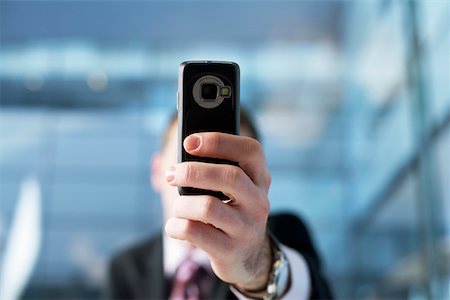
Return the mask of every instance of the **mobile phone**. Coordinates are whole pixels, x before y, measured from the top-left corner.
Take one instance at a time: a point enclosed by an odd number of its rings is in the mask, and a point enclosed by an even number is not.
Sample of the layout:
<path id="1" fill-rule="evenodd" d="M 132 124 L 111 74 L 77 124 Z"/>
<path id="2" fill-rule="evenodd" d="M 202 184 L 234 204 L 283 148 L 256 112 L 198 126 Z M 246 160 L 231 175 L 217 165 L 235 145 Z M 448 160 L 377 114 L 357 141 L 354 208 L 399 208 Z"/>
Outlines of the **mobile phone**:
<path id="1" fill-rule="evenodd" d="M 240 79 L 240 73 L 239 66 L 233 62 L 205 61 L 188 61 L 180 64 L 179 72 L 178 91 L 178 162 L 193 161 L 221 164 L 233 164 L 237 165 L 237 163 L 221 159 L 200 157 L 191 155 L 184 150 L 183 143 L 184 139 L 191 134 L 199 132 L 220 132 L 239 135 L 240 122 L 240 87 L 239 83 Z M 178 187 L 180 195 L 211 195 L 223 200 L 230 199 L 220 191 L 213 191 L 188 187 Z"/>

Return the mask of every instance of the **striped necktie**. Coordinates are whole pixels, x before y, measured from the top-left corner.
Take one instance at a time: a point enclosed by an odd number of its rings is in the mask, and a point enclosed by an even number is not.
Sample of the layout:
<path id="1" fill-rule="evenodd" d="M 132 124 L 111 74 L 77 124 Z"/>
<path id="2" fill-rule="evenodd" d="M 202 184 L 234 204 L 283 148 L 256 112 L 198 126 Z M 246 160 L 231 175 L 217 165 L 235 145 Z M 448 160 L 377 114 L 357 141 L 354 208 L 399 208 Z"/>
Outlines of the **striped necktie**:
<path id="1" fill-rule="evenodd" d="M 178 267 L 176 271 L 172 288 L 169 300 L 200 300 L 199 272 L 201 270 L 201 266 L 191 258 L 190 254 Z"/>

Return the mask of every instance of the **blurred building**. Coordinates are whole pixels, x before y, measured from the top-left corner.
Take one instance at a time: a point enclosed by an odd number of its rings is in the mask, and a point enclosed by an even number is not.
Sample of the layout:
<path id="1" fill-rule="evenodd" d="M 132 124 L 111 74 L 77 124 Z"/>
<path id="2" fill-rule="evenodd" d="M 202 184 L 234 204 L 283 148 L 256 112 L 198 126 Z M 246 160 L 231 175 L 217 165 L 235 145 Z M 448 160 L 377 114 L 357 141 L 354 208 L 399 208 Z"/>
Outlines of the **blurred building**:
<path id="1" fill-rule="evenodd" d="M 290 210 L 306 218 L 323 257 L 325 270 L 337 297 L 361 299 L 377 298 L 442 299 L 450 296 L 450 3 L 446 1 L 174 1 L 1 1 L 0 9 L 0 275 L 5 267 L 15 227 L 20 223 L 19 203 L 30 177 L 39 184 L 39 210 L 34 214 L 40 221 L 39 242 L 29 246 L 38 248 L 36 263 L 22 294 L 25 299 L 100 298 L 106 262 L 117 251 L 160 230 L 162 219 L 158 196 L 148 184 L 150 156 L 159 148 L 162 131 L 175 108 L 178 66 L 184 60 L 203 59 L 234 60 L 241 66 L 242 104 L 254 114 L 263 134 L 263 142 L 273 179 L 270 195 L 273 211 Z"/>

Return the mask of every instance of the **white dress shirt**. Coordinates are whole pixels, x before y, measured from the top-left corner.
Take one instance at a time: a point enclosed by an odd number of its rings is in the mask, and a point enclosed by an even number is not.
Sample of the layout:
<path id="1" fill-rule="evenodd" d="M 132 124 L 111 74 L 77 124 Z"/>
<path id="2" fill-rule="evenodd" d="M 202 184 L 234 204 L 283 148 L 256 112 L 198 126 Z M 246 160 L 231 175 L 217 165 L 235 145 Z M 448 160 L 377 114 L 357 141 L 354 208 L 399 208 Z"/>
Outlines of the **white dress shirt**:
<path id="1" fill-rule="evenodd" d="M 186 257 L 191 249 L 191 257 L 198 263 L 208 272 L 213 274 L 207 254 L 200 249 L 194 248 L 184 241 L 173 239 L 164 234 L 163 235 L 163 260 L 164 275 L 169 278 L 173 277 L 178 266 Z M 296 300 L 308 299 L 310 294 L 310 277 L 307 264 L 302 255 L 287 246 L 281 245 L 281 249 L 289 262 L 291 275 L 291 286 L 289 290 L 283 298 L 287 300 L 291 299 Z M 250 299 L 231 286 L 231 291 L 235 294 L 238 299 L 245 300 Z"/>

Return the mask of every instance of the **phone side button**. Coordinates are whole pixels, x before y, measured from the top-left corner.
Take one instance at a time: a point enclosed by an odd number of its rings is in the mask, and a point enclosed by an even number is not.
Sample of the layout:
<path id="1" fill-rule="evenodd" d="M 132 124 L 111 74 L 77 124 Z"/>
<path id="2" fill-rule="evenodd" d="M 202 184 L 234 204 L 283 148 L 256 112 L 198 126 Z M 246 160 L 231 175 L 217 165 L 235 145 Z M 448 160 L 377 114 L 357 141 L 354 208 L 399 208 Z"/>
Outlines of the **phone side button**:
<path id="1" fill-rule="evenodd" d="M 178 112 L 179 104 L 179 93 L 177 90 L 177 97 L 176 106 Z"/>

